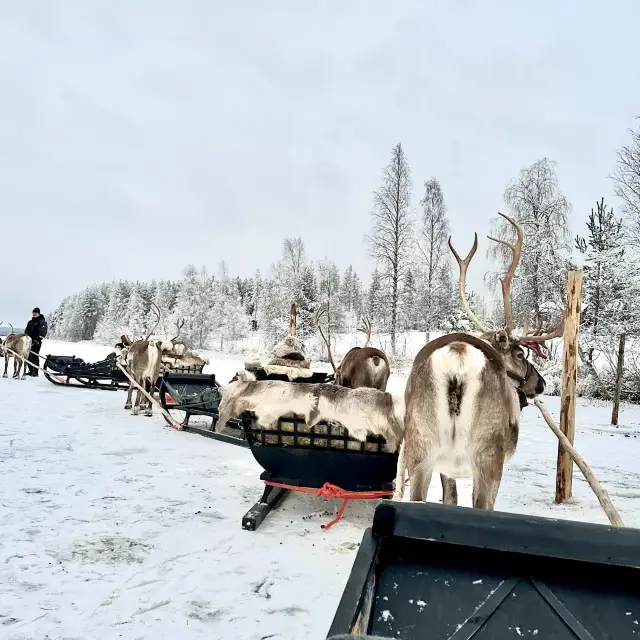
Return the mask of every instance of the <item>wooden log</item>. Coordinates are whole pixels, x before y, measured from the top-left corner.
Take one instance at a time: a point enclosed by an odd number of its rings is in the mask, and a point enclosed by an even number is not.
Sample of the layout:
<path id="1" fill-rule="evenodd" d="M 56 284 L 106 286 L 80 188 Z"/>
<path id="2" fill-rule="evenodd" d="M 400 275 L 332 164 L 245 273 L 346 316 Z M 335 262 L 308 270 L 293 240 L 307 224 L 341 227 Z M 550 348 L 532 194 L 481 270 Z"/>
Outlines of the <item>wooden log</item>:
<path id="1" fill-rule="evenodd" d="M 587 463 L 577 451 L 567 437 L 556 424 L 546 406 L 537 397 L 535 403 L 550 428 L 559 439 L 559 446 L 563 448 L 576 464 L 582 472 L 585 478 L 597 497 L 611 524 L 617 527 L 623 527 L 625 526 L 618 512 L 612 502 L 607 491 L 602 487 Z"/>
<path id="2" fill-rule="evenodd" d="M 569 441 L 573 446 L 575 434 L 575 422 L 577 387 L 579 329 L 581 308 L 581 296 L 583 277 L 583 271 L 570 271 L 568 275 L 568 284 L 567 303 L 564 322 L 563 363 L 560 428 Z M 572 476 L 573 466 L 572 459 L 567 450 L 559 444 L 558 448 L 555 502 L 560 504 L 572 496 Z"/>
<path id="3" fill-rule="evenodd" d="M 151 402 L 155 404 L 160 411 L 168 420 L 174 429 L 182 430 L 182 426 L 163 408 L 161 404 L 157 401 L 140 385 L 136 382 L 126 369 L 116 362 L 116 366 L 120 369 L 132 384 L 141 391 L 144 396 Z"/>
<path id="4" fill-rule="evenodd" d="M 620 336 L 619 345 L 617 365 L 616 386 L 615 385 L 614 402 L 612 412 L 611 425 L 618 425 L 620 401 L 623 373 L 625 349 L 626 337 L 626 333 L 622 332 Z"/>

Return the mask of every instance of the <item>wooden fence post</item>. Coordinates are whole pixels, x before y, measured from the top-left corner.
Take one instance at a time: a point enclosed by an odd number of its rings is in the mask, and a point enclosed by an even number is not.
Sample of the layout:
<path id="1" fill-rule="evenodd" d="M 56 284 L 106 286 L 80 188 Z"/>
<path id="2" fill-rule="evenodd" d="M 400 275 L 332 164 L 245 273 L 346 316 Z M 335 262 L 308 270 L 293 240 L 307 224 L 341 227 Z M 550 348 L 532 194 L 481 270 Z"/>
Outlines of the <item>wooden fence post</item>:
<path id="1" fill-rule="evenodd" d="M 574 443 L 577 383 L 579 330 L 581 309 L 581 296 L 583 277 L 583 271 L 570 271 L 568 275 L 567 301 L 564 324 L 563 359 L 563 367 L 560 424 L 560 429 L 572 446 Z M 572 496 L 572 481 L 573 463 L 570 455 L 559 441 L 558 448 L 555 503 L 560 504 Z"/>
<path id="2" fill-rule="evenodd" d="M 617 365 L 617 373 L 611 422 L 612 425 L 618 425 L 619 411 L 621 390 L 623 375 L 624 359 L 625 351 L 626 335 L 623 331 L 620 336 Z"/>

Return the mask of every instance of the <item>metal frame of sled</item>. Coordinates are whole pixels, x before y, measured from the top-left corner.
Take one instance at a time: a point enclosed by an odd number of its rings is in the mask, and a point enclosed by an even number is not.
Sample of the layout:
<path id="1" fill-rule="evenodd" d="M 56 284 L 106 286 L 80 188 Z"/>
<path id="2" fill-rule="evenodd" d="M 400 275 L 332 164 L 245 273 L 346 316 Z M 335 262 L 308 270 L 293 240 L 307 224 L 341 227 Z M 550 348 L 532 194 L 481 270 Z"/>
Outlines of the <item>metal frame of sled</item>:
<path id="1" fill-rule="evenodd" d="M 218 390 L 221 385 L 217 382 L 215 374 L 194 374 L 188 373 L 166 372 L 160 377 L 158 385 L 158 395 L 162 407 L 173 417 L 172 411 L 180 411 L 185 413 L 185 418 L 179 421 L 181 430 L 194 433 L 230 444 L 245 447 L 249 446 L 244 435 L 242 420 L 233 420 L 228 422 L 226 426 L 227 433 L 216 433 L 215 428 L 219 415 L 220 394 Z M 207 427 L 193 426 L 189 425 L 190 416 L 203 416 L 211 418 L 211 423 Z M 168 423 L 167 417 L 163 416 Z"/>
<path id="2" fill-rule="evenodd" d="M 403 639 L 460 640 L 523 637 L 592 640 L 603 638 L 629 639 L 638 637 L 640 614 L 640 530 L 426 503 L 383 502 L 377 506 L 372 527 L 365 532 L 327 637 L 361 634 Z"/>

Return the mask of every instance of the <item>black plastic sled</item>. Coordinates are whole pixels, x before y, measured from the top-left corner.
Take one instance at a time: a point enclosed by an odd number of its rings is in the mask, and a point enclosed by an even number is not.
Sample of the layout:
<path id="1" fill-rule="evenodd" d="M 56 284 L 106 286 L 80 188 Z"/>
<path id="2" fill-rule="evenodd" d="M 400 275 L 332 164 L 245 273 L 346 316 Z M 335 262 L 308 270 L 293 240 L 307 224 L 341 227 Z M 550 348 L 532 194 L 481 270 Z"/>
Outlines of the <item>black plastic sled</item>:
<path id="1" fill-rule="evenodd" d="M 640 636 L 640 530 L 534 517 L 425 503 L 401 503 L 383 500 L 376 508 L 372 527 L 366 530 L 327 638 L 343 634 L 360 637 L 376 637 L 400 640 L 498 640 L 529 638 L 544 640 L 634 640 Z"/>
<path id="2" fill-rule="evenodd" d="M 47 355 L 43 366 L 45 378 L 54 384 L 61 386 L 65 386 L 109 390 L 127 390 L 129 386 L 129 381 L 124 374 L 116 365 L 116 354 L 112 353 L 106 359 L 93 363 L 87 363 L 83 359 L 72 356 Z M 173 371 L 201 373 L 204 364 L 191 367 L 177 368 L 172 368 Z"/>
<path id="3" fill-rule="evenodd" d="M 327 482 L 346 491 L 360 492 L 373 491 L 392 491 L 397 468 L 398 454 L 385 451 L 385 440 L 378 436 L 368 436 L 366 443 L 353 438 L 343 426 L 320 423 L 309 428 L 302 417 L 280 418 L 276 426 L 272 428 L 263 428 L 251 414 L 244 414 L 243 419 L 244 431 L 253 455 L 264 471 L 260 476 L 260 480 L 297 487 L 320 489 Z M 242 518 L 242 528 L 254 532 L 287 493 L 288 489 L 266 485 L 262 498 Z"/>
<path id="4" fill-rule="evenodd" d="M 192 374 L 165 372 L 159 380 L 158 387 L 159 400 L 162 406 L 181 426 L 183 430 L 244 447 L 248 446 L 244 433 L 241 420 L 230 420 L 226 426 L 227 433 L 218 433 L 214 430 L 219 416 L 220 394 L 218 390 L 221 385 L 217 381 L 214 374 Z M 189 424 L 190 416 L 205 416 L 211 418 L 211 423 L 207 426 L 193 426 Z M 167 417 L 163 416 L 168 423 Z"/>

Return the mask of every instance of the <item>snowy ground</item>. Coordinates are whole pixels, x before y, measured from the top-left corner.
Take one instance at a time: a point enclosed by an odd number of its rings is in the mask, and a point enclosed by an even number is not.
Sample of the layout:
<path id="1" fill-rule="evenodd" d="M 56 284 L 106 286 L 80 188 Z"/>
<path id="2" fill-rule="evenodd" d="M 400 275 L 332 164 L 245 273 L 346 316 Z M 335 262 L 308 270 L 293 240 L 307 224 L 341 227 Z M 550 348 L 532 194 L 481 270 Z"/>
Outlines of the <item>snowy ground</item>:
<path id="1" fill-rule="evenodd" d="M 133 417 L 123 410 L 125 393 L 59 388 L 41 378 L 26 381 L 0 380 L 3 398 L 0 426 L 0 637 L 14 640 L 32 638 L 202 638 L 226 640 L 318 640 L 326 636 L 363 532 L 370 522 L 373 504 L 351 503 L 342 522 L 326 532 L 319 528 L 336 513 L 337 503 L 300 495 L 289 496 L 255 533 L 241 530 L 241 517 L 261 494 L 260 469 L 247 450 L 167 428 L 161 417 Z M 518 451 L 506 471 L 497 505 L 499 510 L 605 523 L 605 516 L 581 476 L 575 474 L 573 503 L 560 507 L 553 506 L 557 441 L 533 407 L 524 411 Z M 640 527 L 640 480 L 636 463 L 640 449 L 640 408 L 624 408 L 620 429 L 607 426 L 610 407 L 579 405 L 576 444 L 607 489 L 627 525 Z M 104 357 L 110 349 L 90 344 L 73 345 L 44 341 L 43 353 L 74 354 L 91 361 Z M 209 368 L 225 383 L 240 365 L 242 359 L 213 357 Z M 438 501 L 441 486 L 434 477 L 430 498 Z M 461 502 L 470 504 L 470 484 L 461 488 Z M 392 378 L 392 391 L 401 390 L 405 380 Z M 557 399 L 547 399 L 548 406 L 557 415 Z"/>

